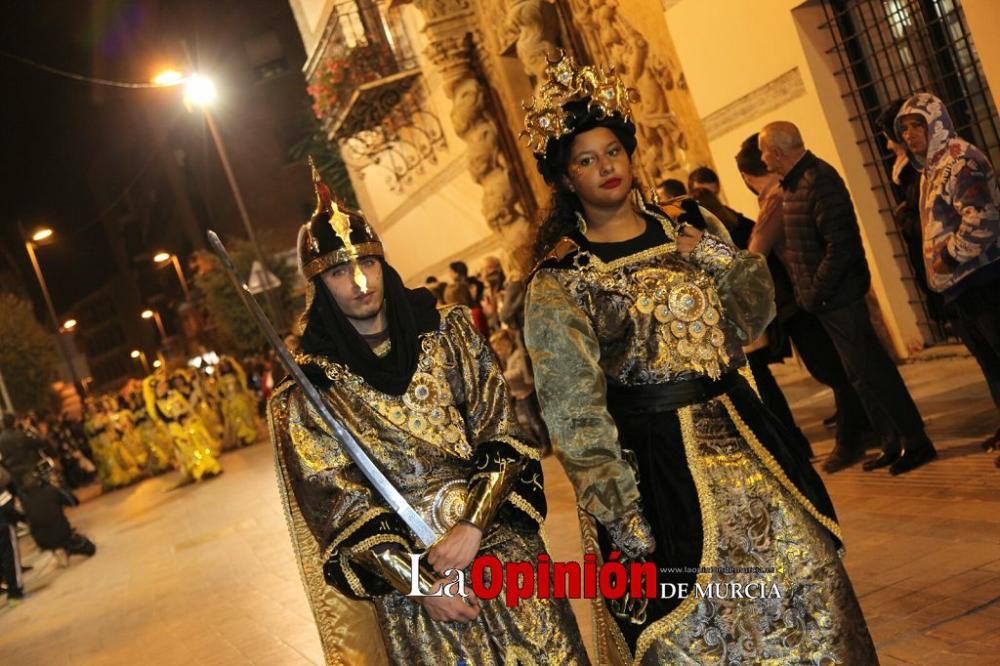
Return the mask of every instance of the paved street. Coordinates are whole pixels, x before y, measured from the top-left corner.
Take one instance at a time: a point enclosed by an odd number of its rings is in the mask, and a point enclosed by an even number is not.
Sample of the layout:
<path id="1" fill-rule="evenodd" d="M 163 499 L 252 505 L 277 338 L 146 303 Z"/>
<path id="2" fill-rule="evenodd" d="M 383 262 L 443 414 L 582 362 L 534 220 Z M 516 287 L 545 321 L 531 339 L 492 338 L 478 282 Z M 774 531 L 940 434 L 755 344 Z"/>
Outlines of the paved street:
<path id="1" fill-rule="evenodd" d="M 99 545 L 93 560 L 75 559 L 15 609 L 0 613 L 0 664 L 320 664 L 321 653 L 290 548 L 275 483 L 269 446 L 263 444 L 224 456 L 225 475 L 203 484 L 172 491 L 173 474 L 90 501 L 72 512 L 71 520 Z M 969 357 L 951 357 L 907 365 L 902 370 L 942 454 L 940 461 L 899 478 L 853 469 L 826 478 L 844 528 L 848 550 L 846 562 L 877 643 L 882 664 L 994 664 L 1000 651 L 1000 472 L 992 464 L 997 454 L 984 454 L 976 444 L 999 424 L 977 365 Z M 833 440 L 820 421 L 832 412 L 832 395 L 791 365 L 779 368 L 779 377 L 817 453 L 829 453 Z M 545 461 L 551 514 L 546 532 L 556 560 L 579 556 L 571 490 L 552 459 Z M 589 614 L 577 607 L 584 633 L 589 634 Z"/>

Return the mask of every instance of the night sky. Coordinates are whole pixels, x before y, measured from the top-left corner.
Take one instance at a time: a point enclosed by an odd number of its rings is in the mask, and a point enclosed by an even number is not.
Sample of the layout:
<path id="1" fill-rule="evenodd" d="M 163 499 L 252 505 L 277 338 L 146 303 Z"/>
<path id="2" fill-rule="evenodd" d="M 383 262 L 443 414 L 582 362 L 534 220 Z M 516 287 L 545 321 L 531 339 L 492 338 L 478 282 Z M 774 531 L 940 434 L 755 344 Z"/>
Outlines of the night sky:
<path id="1" fill-rule="evenodd" d="M 29 230 L 43 223 L 56 231 L 56 241 L 39 249 L 39 258 L 58 312 L 105 282 L 114 263 L 99 223 L 101 216 L 109 213 L 118 196 L 106 193 L 105 200 L 96 200 L 88 185 L 88 172 L 103 156 L 143 142 L 143 124 L 129 121 L 137 116 L 136 108 L 165 91 L 106 87 L 61 77 L 18 62 L 4 55 L 9 53 L 49 66 L 92 77 L 121 81 L 145 82 L 166 65 L 181 65 L 180 39 L 173 27 L 192 14 L 188 0 L 158 2 L 154 0 L 61 1 L 44 0 L 21 3 L 5 3 L 0 32 L 0 80 L 3 102 L 0 106 L 4 138 L 0 164 L 3 192 L 0 202 L 0 276 L 7 284 L 0 286 L 15 291 L 25 290 L 35 301 L 39 318 L 45 315 L 44 305 L 16 226 L 20 219 Z M 123 166 L 113 177 L 111 191 L 124 193 L 137 168 Z"/>

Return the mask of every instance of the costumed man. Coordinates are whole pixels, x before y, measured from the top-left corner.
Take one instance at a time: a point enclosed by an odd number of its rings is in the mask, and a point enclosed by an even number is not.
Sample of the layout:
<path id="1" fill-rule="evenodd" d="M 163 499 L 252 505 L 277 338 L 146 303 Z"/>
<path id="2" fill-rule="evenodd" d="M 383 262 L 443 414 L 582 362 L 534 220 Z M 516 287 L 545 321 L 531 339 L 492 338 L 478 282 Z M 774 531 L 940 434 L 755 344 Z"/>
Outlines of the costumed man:
<path id="1" fill-rule="evenodd" d="M 474 328 L 467 307 L 451 307 L 439 313 L 427 289 L 406 290 L 397 272 L 385 261 L 381 242 L 361 215 L 340 212 L 314 167 L 318 209 L 299 233 L 298 255 L 307 286 L 306 309 L 289 344 L 293 354 L 330 409 L 439 538 L 420 565 L 417 584 L 422 591 L 437 590 L 444 581 L 436 572 L 467 569 L 477 554 L 491 554 L 503 561 L 534 561 L 546 551 L 539 532 L 546 511 L 538 449 L 520 437 L 502 373 L 485 341 Z M 484 602 L 458 596 L 404 597 L 411 589 L 411 554 L 420 550 L 409 529 L 365 479 L 294 382 L 284 380 L 269 399 L 269 419 L 292 536 L 324 648 L 331 663 L 467 664 L 578 664 L 588 662 L 567 600 L 528 598 L 512 609 L 499 600 Z"/>
<path id="2" fill-rule="evenodd" d="M 225 435 L 224 440 L 232 446 L 249 446 L 257 440 L 257 424 L 255 402 L 247 387 L 246 375 L 243 368 L 235 359 L 227 355 L 221 357 L 216 367 L 216 374 L 220 395 Z"/>
<path id="3" fill-rule="evenodd" d="M 553 189 L 553 204 L 540 229 L 538 255 L 543 259 L 529 282 L 525 313 L 525 334 L 543 414 L 556 452 L 576 491 L 586 549 L 606 562 L 614 551 L 656 564 L 660 586 L 657 598 L 596 599 L 594 605 L 598 660 L 600 664 L 807 663 L 877 664 L 873 643 L 840 557 L 841 532 L 821 480 L 740 371 L 747 363 L 741 347 L 760 335 L 774 314 L 773 288 L 764 257 L 735 249 L 720 221 L 688 198 L 665 211 L 646 203 L 633 189 L 632 156 L 637 144 L 630 108 L 634 95 L 616 75 L 593 67 L 577 68 L 571 58 L 564 57 L 549 66 L 526 115 L 526 132 L 542 174 Z M 736 599 L 729 584 L 757 591 Z M 721 590 L 712 597 L 698 594 L 695 582 L 704 590 Z"/>
<path id="4" fill-rule="evenodd" d="M 156 421 L 164 423 L 173 441 L 175 463 L 181 474 L 181 485 L 221 474 L 222 469 L 217 457 L 217 444 L 212 438 L 199 418 L 193 413 L 186 397 L 176 388 L 171 386 L 165 373 L 158 372 L 147 377 L 143 384 L 143 390 L 149 415 Z M 176 377 L 181 376 L 175 374 L 174 379 L 177 386 L 183 385 L 183 381 L 176 381 Z"/>

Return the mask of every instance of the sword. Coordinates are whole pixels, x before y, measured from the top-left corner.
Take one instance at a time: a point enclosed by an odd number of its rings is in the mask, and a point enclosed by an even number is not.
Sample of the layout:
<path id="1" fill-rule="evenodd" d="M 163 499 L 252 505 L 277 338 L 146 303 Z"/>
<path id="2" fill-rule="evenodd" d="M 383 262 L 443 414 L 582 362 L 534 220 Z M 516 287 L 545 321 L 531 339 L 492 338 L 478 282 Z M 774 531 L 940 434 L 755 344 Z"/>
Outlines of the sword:
<path id="1" fill-rule="evenodd" d="M 436 539 L 435 534 L 421 516 L 417 513 L 372 460 L 356 439 L 332 414 L 322 399 L 318 391 L 293 358 L 263 311 L 250 292 L 247 284 L 240 278 L 231 258 L 215 232 L 210 229 L 207 233 L 210 245 L 219 258 L 228 276 L 265 337 L 290 375 L 302 390 L 306 398 L 330 430 L 336 435 L 344 450 L 379 494 L 414 533 L 424 548 L 430 547 Z"/>

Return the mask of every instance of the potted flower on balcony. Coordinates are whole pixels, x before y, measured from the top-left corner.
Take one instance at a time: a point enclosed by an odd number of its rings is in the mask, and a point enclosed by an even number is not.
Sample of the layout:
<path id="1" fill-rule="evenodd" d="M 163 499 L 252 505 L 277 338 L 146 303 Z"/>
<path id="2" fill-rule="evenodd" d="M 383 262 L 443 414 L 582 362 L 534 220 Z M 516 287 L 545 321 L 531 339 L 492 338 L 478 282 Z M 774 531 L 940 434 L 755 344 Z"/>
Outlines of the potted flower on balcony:
<path id="1" fill-rule="evenodd" d="M 373 42 L 366 44 L 360 44 L 346 53 L 328 56 L 319 66 L 313 76 L 307 91 L 313 98 L 313 111 L 318 119 L 323 120 L 331 118 L 346 104 L 354 90 L 361 85 L 384 77 L 396 72 L 398 68 L 392 52 L 388 45 L 382 42 Z"/>

